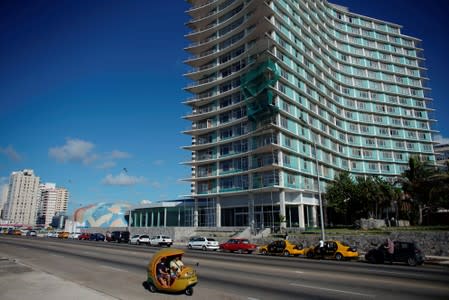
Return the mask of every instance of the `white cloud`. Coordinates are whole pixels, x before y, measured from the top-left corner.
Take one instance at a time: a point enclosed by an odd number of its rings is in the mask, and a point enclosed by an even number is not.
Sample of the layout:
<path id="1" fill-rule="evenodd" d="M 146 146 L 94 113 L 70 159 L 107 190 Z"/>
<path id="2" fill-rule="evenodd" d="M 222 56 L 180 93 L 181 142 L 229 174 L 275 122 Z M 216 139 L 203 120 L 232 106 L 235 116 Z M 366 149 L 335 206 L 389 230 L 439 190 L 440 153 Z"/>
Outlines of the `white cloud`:
<path id="1" fill-rule="evenodd" d="M 0 153 L 5 155 L 10 159 L 14 161 L 20 161 L 21 159 L 21 157 L 11 145 L 9 145 L 5 148 L 0 147 Z"/>
<path id="2" fill-rule="evenodd" d="M 74 161 L 80 161 L 84 163 L 84 164 L 88 164 L 97 159 L 97 155 L 91 152 L 95 146 L 94 144 L 89 142 L 78 139 L 72 139 L 68 138 L 65 145 L 59 147 L 49 148 L 49 156 L 61 162 Z"/>
<path id="3" fill-rule="evenodd" d="M 112 168 L 116 166 L 116 163 L 112 161 L 107 161 L 103 163 L 102 164 L 97 166 L 98 169 L 108 169 Z"/>
<path id="4" fill-rule="evenodd" d="M 120 185 L 124 186 L 129 185 L 133 185 L 146 182 L 146 180 L 144 177 L 140 177 L 130 176 L 127 174 L 123 172 L 115 176 L 108 174 L 102 181 L 103 184 L 110 185 Z"/>
<path id="5" fill-rule="evenodd" d="M 441 135 L 435 135 L 434 137 L 434 141 L 439 143 L 442 144 L 449 144 L 449 138 L 446 138 Z"/>
<path id="6" fill-rule="evenodd" d="M 121 151 L 117 150 L 114 150 L 108 154 L 107 157 L 110 159 L 121 159 L 128 158 L 132 157 L 132 155 L 126 152 Z"/>
<path id="7" fill-rule="evenodd" d="M 154 188 L 154 189 L 158 189 L 162 188 L 163 185 L 159 182 L 158 181 L 154 181 L 150 183 L 150 186 Z"/>
<path id="8" fill-rule="evenodd" d="M 143 199 L 145 200 L 141 200 L 140 203 L 142 205 L 149 204 L 153 203 L 149 200 Z"/>
<path id="9" fill-rule="evenodd" d="M 153 160 L 153 165 L 160 166 L 164 164 L 166 162 L 163 160 L 155 160 L 154 162 Z"/>

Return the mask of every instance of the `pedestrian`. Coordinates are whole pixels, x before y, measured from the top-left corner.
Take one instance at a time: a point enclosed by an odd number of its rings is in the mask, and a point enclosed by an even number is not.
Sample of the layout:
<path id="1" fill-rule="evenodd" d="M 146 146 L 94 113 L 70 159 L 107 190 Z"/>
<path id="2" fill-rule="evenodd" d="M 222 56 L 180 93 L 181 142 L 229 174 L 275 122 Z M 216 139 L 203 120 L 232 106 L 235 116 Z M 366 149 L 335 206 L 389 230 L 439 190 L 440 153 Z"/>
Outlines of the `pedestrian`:
<path id="1" fill-rule="evenodd" d="M 324 255 L 324 241 L 321 239 L 319 242 L 319 253 L 323 259 Z"/>
<path id="2" fill-rule="evenodd" d="M 384 245 L 384 246 L 386 250 L 386 261 L 387 259 L 390 263 L 390 265 L 393 261 L 394 247 L 394 242 L 389 238 L 388 237 Z"/>

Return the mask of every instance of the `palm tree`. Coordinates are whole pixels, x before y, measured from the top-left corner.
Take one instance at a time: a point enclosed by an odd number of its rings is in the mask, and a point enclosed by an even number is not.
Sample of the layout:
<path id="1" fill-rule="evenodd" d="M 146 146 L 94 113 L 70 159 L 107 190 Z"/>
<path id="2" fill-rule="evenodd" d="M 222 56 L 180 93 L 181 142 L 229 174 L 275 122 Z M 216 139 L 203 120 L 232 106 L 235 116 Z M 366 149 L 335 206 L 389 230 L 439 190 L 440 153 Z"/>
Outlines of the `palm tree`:
<path id="1" fill-rule="evenodd" d="M 424 163 L 418 158 L 419 157 L 414 156 L 409 158 L 409 169 L 405 170 L 402 175 L 398 179 L 399 184 L 401 185 L 404 192 L 408 201 L 412 202 L 412 206 L 418 207 L 419 216 L 418 223 L 421 226 L 423 218 L 423 210 L 429 207 L 429 198 L 432 180 L 430 180 L 430 177 L 435 174 L 435 168 Z"/>

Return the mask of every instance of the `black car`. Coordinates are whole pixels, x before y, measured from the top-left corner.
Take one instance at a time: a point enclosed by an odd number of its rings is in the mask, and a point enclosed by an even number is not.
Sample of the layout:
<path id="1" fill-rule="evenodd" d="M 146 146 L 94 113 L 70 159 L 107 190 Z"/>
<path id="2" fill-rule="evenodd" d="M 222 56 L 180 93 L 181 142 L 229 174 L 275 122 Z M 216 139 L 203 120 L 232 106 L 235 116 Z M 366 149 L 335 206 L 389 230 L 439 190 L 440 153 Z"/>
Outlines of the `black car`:
<path id="1" fill-rule="evenodd" d="M 387 262 L 393 263 L 394 262 L 401 262 L 406 263 L 411 266 L 421 265 L 424 261 L 424 255 L 414 242 L 408 242 L 394 241 L 394 252 L 390 255 L 386 246 L 382 245 L 376 249 L 372 249 L 365 254 L 365 258 L 368 262 L 373 263 L 381 264 Z"/>
<path id="2" fill-rule="evenodd" d="M 128 243 L 129 241 L 130 236 L 130 232 L 128 231 L 112 231 L 108 240 L 108 241 L 120 243 Z"/>
<path id="3" fill-rule="evenodd" d="M 98 241 L 105 241 L 105 235 L 104 235 L 101 233 L 92 233 L 89 238 L 89 240 Z"/>

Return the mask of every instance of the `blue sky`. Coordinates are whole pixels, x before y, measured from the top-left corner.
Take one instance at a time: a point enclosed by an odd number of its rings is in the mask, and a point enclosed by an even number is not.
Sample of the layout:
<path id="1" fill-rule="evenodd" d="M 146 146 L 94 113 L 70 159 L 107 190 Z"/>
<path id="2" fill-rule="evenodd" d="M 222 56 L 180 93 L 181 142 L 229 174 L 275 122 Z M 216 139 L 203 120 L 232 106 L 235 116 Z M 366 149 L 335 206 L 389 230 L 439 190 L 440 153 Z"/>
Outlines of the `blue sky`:
<path id="1" fill-rule="evenodd" d="M 189 42 L 183 37 L 189 30 L 183 25 L 190 18 L 184 13 L 189 5 L 183 0 L 120 1 L 114 0 L 42 1 L 5 0 L 0 3 L 0 185 L 6 184 L 11 172 L 23 169 L 33 169 L 43 182 L 53 182 L 70 190 L 69 213 L 81 206 L 101 202 L 125 202 L 136 204 L 142 200 L 157 201 L 177 198 L 190 193 L 190 184 L 180 180 L 190 176 L 190 168 L 180 163 L 189 160 L 191 154 L 180 147 L 190 144 L 190 138 L 180 133 L 191 125 L 181 118 L 189 112 L 183 102 L 189 95 L 182 90 L 189 81 L 182 76 L 189 68 L 182 63 L 189 56 L 183 49 Z M 432 107 L 436 110 L 433 117 L 438 120 L 434 127 L 445 138 L 449 137 L 449 113 L 446 95 L 448 83 L 446 72 L 449 68 L 449 1 L 420 1 L 398 0 L 354 1 L 336 0 L 332 2 L 347 6 L 354 12 L 403 25 L 403 33 L 422 39 L 434 101 Z"/>

